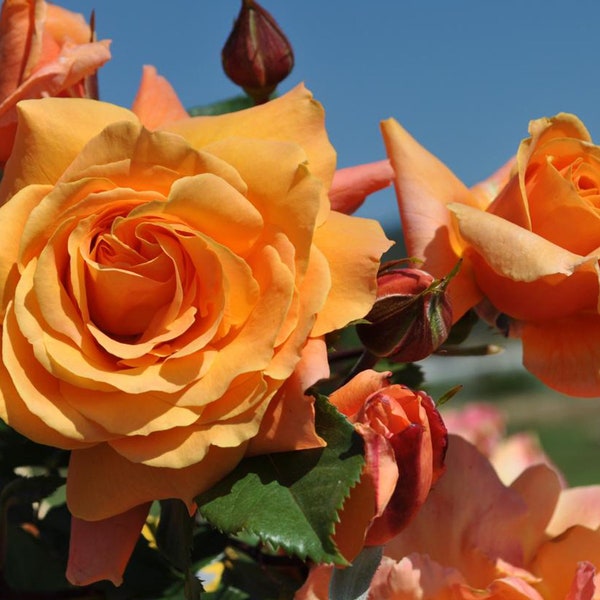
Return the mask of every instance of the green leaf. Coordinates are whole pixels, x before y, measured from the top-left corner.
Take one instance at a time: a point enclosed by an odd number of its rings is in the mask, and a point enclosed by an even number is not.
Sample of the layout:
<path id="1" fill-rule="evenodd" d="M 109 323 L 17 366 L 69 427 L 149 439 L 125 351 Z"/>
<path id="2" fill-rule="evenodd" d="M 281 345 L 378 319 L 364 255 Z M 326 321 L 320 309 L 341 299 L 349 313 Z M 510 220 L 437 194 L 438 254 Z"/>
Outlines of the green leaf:
<path id="1" fill-rule="evenodd" d="M 371 547 L 365 547 L 356 558 L 350 567 L 343 569 L 334 569 L 329 588 L 329 596 L 330 600 L 366 600 L 368 596 L 368 591 L 372 578 L 380 563 L 383 549 L 380 545 Z"/>
<path id="2" fill-rule="evenodd" d="M 207 521 L 220 530 L 231 535 L 242 533 L 255 534 L 261 542 L 295 555 L 304 560 L 308 559 L 321 563 L 348 564 L 332 540 L 337 514 L 350 490 L 358 481 L 364 464 L 362 439 L 354 432 L 353 426 L 323 396 L 316 399 L 316 430 L 327 442 L 326 448 L 280 453 L 244 459 L 233 472 L 211 489 L 197 498 L 200 513 Z"/>
<path id="3" fill-rule="evenodd" d="M 248 95 L 241 95 L 222 100 L 206 105 L 193 107 L 187 110 L 190 116 L 211 116 L 234 112 L 254 106 L 254 102 Z"/>

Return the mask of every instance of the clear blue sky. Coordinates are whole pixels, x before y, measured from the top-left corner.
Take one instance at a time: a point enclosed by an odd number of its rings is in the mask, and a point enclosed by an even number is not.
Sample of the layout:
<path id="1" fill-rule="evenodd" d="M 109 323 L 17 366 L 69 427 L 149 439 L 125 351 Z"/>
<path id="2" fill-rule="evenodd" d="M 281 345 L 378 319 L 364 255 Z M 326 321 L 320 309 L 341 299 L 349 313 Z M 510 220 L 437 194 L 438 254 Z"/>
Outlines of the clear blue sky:
<path id="1" fill-rule="evenodd" d="M 285 91 L 302 80 L 326 107 L 328 132 L 338 152 L 340 167 L 384 158 L 384 151 L 379 132 L 379 120 L 393 116 L 452 168 L 469 185 L 485 177 L 514 153 L 531 119 L 564 111 L 580 115 L 596 139 L 600 141 L 600 66 L 598 46 L 600 15 L 600 0 L 580 0 L 570 3 L 553 0 L 384 0 L 355 1 L 325 0 L 263 0 L 263 4 L 278 20 L 294 47 L 297 62 L 292 75 L 279 89 Z M 177 0 L 153 2 L 138 0 L 57 0 L 58 4 L 87 15 L 95 7 L 99 39 L 112 39 L 113 60 L 99 73 L 102 99 L 129 106 L 138 87 L 142 64 L 152 64 L 171 81 L 186 106 L 212 102 L 239 93 L 220 70 L 220 51 L 239 8 L 240 0 Z M 374 195 L 365 210 L 393 225 L 397 217 L 393 192 Z"/>

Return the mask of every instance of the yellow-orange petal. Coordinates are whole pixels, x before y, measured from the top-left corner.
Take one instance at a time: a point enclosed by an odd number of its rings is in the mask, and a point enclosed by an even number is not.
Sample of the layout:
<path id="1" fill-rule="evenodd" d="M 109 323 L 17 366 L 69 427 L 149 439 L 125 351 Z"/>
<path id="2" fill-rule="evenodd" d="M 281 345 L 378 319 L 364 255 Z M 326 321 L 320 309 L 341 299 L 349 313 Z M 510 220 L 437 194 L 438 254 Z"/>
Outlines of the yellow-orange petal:
<path id="1" fill-rule="evenodd" d="M 283 384 L 271 402 L 261 422 L 260 429 L 249 445 L 248 454 L 257 455 L 275 452 L 306 449 L 324 446 L 322 438 L 316 434 L 315 427 L 314 397 L 305 395 L 307 388 L 329 375 L 326 350 L 324 339 L 308 339 L 302 351 L 302 356 L 293 373 Z"/>
<path id="2" fill-rule="evenodd" d="M 326 221 L 315 232 L 314 243 L 327 259 L 331 272 L 331 288 L 324 307 L 320 310 L 311 336 L 316 337 L 342 327 L 354 320 L 363 317 L 372 307 L 376 293 L 376 277 L 381 256 L 392 244 L 386 237 L 379 223 L 373 220 L 349 216 L 332 211 Z"/>
<path id="3" fill-rule="evenodd" d="M 155 67 L 146 64 L 143 69 L 141 82 L 132 106 L 132 110 L 138 117 L 143 125 L 150 129 L 155 129 L 170 122 L 187 118 L 188 114 L 170 83 L 163 77 L 158 75 Z"/>
<path id="4" fill-rule="evenodd" d="M 212 486 L 234 468 L 244 455 L 246 444 L 231 448 L 212 447 L 202 461 L 188 467 L 180 469 L 153 467 L 129 461 L 121 456 L 106 444 L 100 444 L 90 448 L 72 452 L 69 467 L 69 475 L 67 483 L 67 502 L 70 511 L 74 516 L 85 520 L 96 521 L 120 514 L 148 501 L 172 498 L 178 498 L 185 502 L 189 509 L 193 510 L 195 497 Z"/>
<path id="5" fill-rule="evenodd" d="M 116 121 L 135 121 L 136 117 L 129 111 L 118 106 L 93 100 L 66 98 L 45 98 L 40 100 L 27 100 L 20 103 L 18 108 L 19 116 L 17 135 L 14 148 L 6 167 L 0 188 L 0 198 L 7 198 L 26 185 L 35 184 L 55 184 L 67 167 L 74 159 L 89 140 L 107 126 Z M 43 161 L 37 159 L 41 156 L 45 157 Z"/>
<path id="6" fill-rule="evenodd" d="M 113 449 L 128 460 L 154 467 L 162 467 L 178 469 L 187 467 L 203 459 L 212 446 L 228 448 L 244 445 L 256 435 L 274 389 L 266 384 L 259 375 L 241 377 L 234 382 L 225 397 L 215 401 L 206 407 L 206 417 L 199 411 L 200 415 L 194 423 L 154 431 L 147 435 L 126 436 L 113 439 L 108 442 Z M 237 397 L 238 405 L 234 404 Z M 220 408 L 224 414 L 219 414 Z"/>
<path id="7" fill-rule="evenodd" d="M 372 394 L 385 387 L 389 384 L 388 380 L 391 375 L 391 371 L 379 372 L 369 369 L 360 372 L 347 383 L 333 392 L 329 397 L 330 401 L 338 410 L 351 419 L 361 410 L 367 398 Z"/>
<path id="8" fill-rule="evenodd" d="M 531 136 L 531 144 L 533 148 L 538 148 L 553 139 L 560 138 L 574 138 L 589 142 L 593 141 L 586 127 L 578 117 L 570 113 L 566 113 L 562 112 L 550 118 L 545 117 L 530 121 L 528 129 Z"/>
<path id="9" fill-rule="evenodd" d="M 35 442 L 64 449 L 83 448 L 90 445 L 79 436 L 79 439 L 74 439 L 49 426 L 45 421 L 44 414 L 40 417 L 30 411 L 28 407 L 23 401 L 19 391 L 15 387 L 12 376 L 7 370 L 6 365 L 8 359 L 4 357 L 0 364 L 0 418 L 6 423 L 18 431 L 22 432 Z"/>
<path id="10" fill-rule="evenodd" d="M 486 261 L 489 266 L 499 274 L 515 281 L 531 282 L 550 275 L 572 275 L 575 270 L 583 264 L 591 262 L 591 259 L 570 252 L 521 227 L 515 225 L 495 215 L 461 204 L 450 204 L 449 208 L 456 217 L 461 234 L 468 242 Z"/>
<path id="11" fill-rule="evenodd" d="M 31 185 L 0 207 L 0 289 L 2 293 L 0 300 L 1 313 L 3 314 L 7 304 L 12 297 L 18 276 L 17 265 L 19 254 L 22 232 L 31 213 L 39 204 L 52 188 L 48 185 Z"/>
<path id="12" fill-rule="evenodd" d="M 283 232 L 291 241 L 295 249 L 295 260 L 300 273 L 304 272 L 310 251 L 311 237 L 321 205 L 322 184 L 305 164 L 307 156 L 303 148 L 294 143 L 280 141 L 250 140 L 232 138 L 208 145 L 205 150 L 222 159 L 237 170 L 248 187 L 248 198 L 262 215 L 265 222 L 265 227 L 275 232 Z"/>
<path id="13" fill-rule="evenodd" d="M 183 177 L 176 181 L 171 188 L 168 200 L 163 209 L 164 213 L 175 216 L 194 229 L 209 237 L 237 254 L 245 255 L 252 247 L 264 228 L 264 218 L 248 199 L 241 194 L 223 178 L 209 173 L 190 177 Z M 135 214 L 144 214 L 142 209 Z"/>
<path id="14" fill-rule="evenodd" d="M 199 149 L 213 142 L 233 137 L 267 140 L 290 141 L 295 142 L 304 149 L 307 155 L 309 168 L 324 184 L 326 190 L 330 187 L 335 168 L 335 152 L 328 139 L 324 126 L 324 112 L 322 106 L 312 98 L 312 94 L 301 84 L 289 92 L 265 104 L 248 109 L 220 116 L 196 117 L 168 124 L 165 129 L 179 134 L 186 138 L 195 148 Z"/>
<path id="15" fill-rule="evenodd" d="M 151 503 L 144 503 L 125 512 L 99 521 L 86 521 L 72 516 L 68 561 L 66 577 L 74 585 L 82 586 L 103 580 L 109 580 L 116 586 L 122 585 L 122 577 L 146 519 Z"/>

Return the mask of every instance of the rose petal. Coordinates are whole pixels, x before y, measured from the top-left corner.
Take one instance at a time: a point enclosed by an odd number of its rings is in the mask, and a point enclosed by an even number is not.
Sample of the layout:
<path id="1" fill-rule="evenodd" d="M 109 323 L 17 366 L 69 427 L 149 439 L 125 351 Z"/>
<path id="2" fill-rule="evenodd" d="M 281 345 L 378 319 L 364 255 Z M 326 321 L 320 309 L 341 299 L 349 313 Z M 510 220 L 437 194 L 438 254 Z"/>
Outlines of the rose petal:
<path id="1" fill-rule="evenodd" d="M 449 436 L 448 452 L 446 458 L 446 471 L 431 491 L 427 500 L 417 515 L 399 535 L 386 545 L 386 555 L 399 559 L 411 552 L 426 553 L 437 562 L 457 568 L 473 587 L 485 588 L 495 577 L 495 556 L 517 565 L 521 563 L 523 554 L 521 539 L 523 525 L 528 517 L 527 505 L 517 492 L 503 486 L 489 462 L 471 445 L 458 436 Z M 470 489 L 470 494 L 464 494 L 464 489 Z"/>
<path id="2" fill-rule="evenodd" d="M 46 98 L 42 100 L 26 100 L 20 103 L 18 109 L 19 117 L 18 132 L 14 149 L 6 166 L 0 189 L 0 197 L 5 198 L 9 197 L 25 185 L 30 183 L 43 184 L 55 184 L 66 168 L 70 164 L 90 138 L 97 134 L 105 127 L 115 121 L 135 121 L 135 116 L 127 110 L 117 106 L 97 101 L 71 98 Z M 35 158 L 43 155 L 43 163 Z M 69 127 L 65 127 L 64 123 L 69 123 Z"/>
<path id="3" fill-rule="evenodd" d="M 393 180 L 394 172 L 388 160 L 371 163 L 336 170 L 329 194 L 331 209 L 348 215 L 354 213 L 363 203 L 367 196 L 389 186 Z"/>
<path id="4" fill-rule="evenodd" d="M 341 412 L 352 420 L 355 420 L 357 413 L 362 409 L 366 399 L 374 393 L 388 385 L 388 380 L 392 374 L 390 371 L 379 372 L 369 369 L 360 372 L 348 382 L 341 387 L 335 390 L 330 396 L 330 402 Z"/>
<path id="5" fill-rule="evenodd" d="M 393 119 L 382 122 L 382 131 L 388 154 L 396 175 L 395 184 L 405 240 L 409 255 L 424 260 L 422 268 L 436 277 L 443 277 L 452 271 L 461 256 L 465 246 L 446 206 L 450 203 L 457 202 L 478 208 L 480 201 L 454 175 L 444 164 L 426 150 Z M 480 300 L 481 294 L 474 283 L 468 264 L 463 263 L 462 268 L 450 284 L 449 288 L 455 321 Z"/>
<path id="6" fill-rule="evenodd" d="M 323 129 L 324 113 L 320 104 L 312 99 L 312 96 L 303 85 L 299 85 L 286 94 L 262 105 L 222 116 L 196 117 L 169 124 L 164 128 L 182 135 L 196 148 L 201 148 L 213 142 L 233 137 L 288 141 L 293 141 L 301 146 L 306 152 L 311 171 L 323 182 L 325 189 L 329 189 L 335 169 L 335 153 Z"/>
<path id="7" fill-rule="evenodd" d="M 314 244 L 327 256 L 331 270 L 331 289 L 325 305 L 318 315 L 312 334 L 315 337 L 340 328 L 347 323 L 362 317 L 370 310 L 375 299 L 377 290 L 376 277 L 381 256 L 392 244 L 386 237 L 379 223 L 372 220 L 348 216 L 332 211 L 324 224 L 315 231 Z M 347 240 L 353 240 L 350 245 Z"/>
<path id="8" fill-rule="evenodd" d="M 69 476 L 67 482 L 67 501 L 70 512 L 76 517 L 90 521 L 105 519 L 127 511 L 141 504 L 154 500 L 173 498 L 181 498 L 191 511 L 195 508 L 194 497 L 208 489 L 234 468 L 244 455 L 246 444 L 233 448 L 212 447 L 202 461 L 186 468 L 174 469 L 155 467 L 134 463 L 122 457 L 106 444 L 100 444 L 87 449 L 72 451 L 69 465 Z"/>
<path id="9" fill-rule="evenodd" d="M 324 446 L 324 442 L 316 433 L 314 426 L 314 397 L 305 395 L 305 391 L 313 384 L 329 376 L 325 340 L 312 338 L 308 340 L 293 374 L 286 380 L 270 403 L 257 434 L 250 442 L 247 453 L 249 455 L 267 454 L 273 452 L 306 449 Z"/>
<path id="10" fill-rule="evenodd" d="M 546 530 L 550 536 L 558 536 L 568 529 L 572 526 L 577 524 L 585 526 L 591 529 L 598 529 L 600 526 L 600 485 L 592 485 L 588 486 L 565 489 L 561 493 L 551 520 L 548 524 Z"/>
<path id="11" fill-rule="evenodd" d="M 585 561 L 579 563 L 572 585 L 565 599 L 566 600 L 593 600 L 594 598 L 597 587 L 595 582 L 596 576 L 596 569 L 593 564 Z"/>
<path id="12" fill-rule="evenodd" d="M 155 129 L 172 121 L 183 119 L 189 116 L 169 82 L 163 77 L 158 75 L 154 66 L 144 65 L 141 82 L 132 106 L 132 110 L 138 117 L 144 126 L 150 129 Z"/>
<path id="13" fill-rule="evenodd" d="M 121 585 L 123 573 L 139 537 L 150 507 L 150 502 L 135 507 L 125 512 L 100 521 L 86 521 L 73 516 L 71 523 L 71 528 L 68 565 L 66 575 L 71 584 L 82 586 L 106 579 L 117 586 Z"/>
<path id="14" fill-rule="evenodd" d="M 547 385 L 563 393 L 575 396 L 590 397 L 600 396 L 600 315 L 582 313 L 577 315 L 554 320 L 550 328 L 546 322 L 528 322 L 523 324 L 522 332 L 523 350 L 523 364 L 528 370 Z"/>
<path id="15" fill-rule="evenodd" d="M 40 54 L 43 22 L 46 11 L 45 2 L 37 1 L 32 3 L 31 0 L 11 0 L 3 3 L 0 19 L 0 63 L 3 67 L 0 71 L 0 98 L 5 98 L 20 85 L 23 74 L 37 62 Z"/>
<path id="16" fill-rule="evenodd" d="M 542 578 L 538 588 L 545 600 L 564 600 L 576 584 L 576 579 L 580 576 L 579 565 L 583 561 L 596 565 L 600 564 L 600 531 L 587 528 L 576 524 L 558 537 L 547 542 L 539 548 L 531 567 L 531 571 Z"/>

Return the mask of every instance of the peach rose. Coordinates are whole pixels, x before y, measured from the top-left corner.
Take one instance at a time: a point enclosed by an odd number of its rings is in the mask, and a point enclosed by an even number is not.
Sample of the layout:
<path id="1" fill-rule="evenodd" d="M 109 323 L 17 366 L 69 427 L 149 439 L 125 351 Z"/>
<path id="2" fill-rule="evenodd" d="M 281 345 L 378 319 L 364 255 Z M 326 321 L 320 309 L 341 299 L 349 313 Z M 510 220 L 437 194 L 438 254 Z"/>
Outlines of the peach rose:
<path id="1" fill-rule="evenodd" d="M 367 600 L 486 600 L 597 600 L 600 589 L 600 486 L 561 489 L 560 476 L 545 465 L 539 464 L 527 467 L 511 485 L 501 483 L 490 462 L 463 438 L 450 435 L 445 473 L 417 515 L 407 527 L 384 547 L 384 556 L 370 584 Z M 319 567 L 312 570 L 307 581 L 296 596 L 296 600 L 325 600 L 331 573 L 331 567 Z"/>
<path id="2" fill-rule="evenodd" d="M 193 510 L 194 497 L 224 476 L 246 455 L 319 446 L 323 443 L 315 434 L 312 400 L 302 392 L 328 371 L 323 335 L 367 313 L 374 301 L 379 257 L 390 244 L 378 223 L 330 211 L 327 192 L 334 173 L 335 155 L 326 135 L 322 108 L 301 85 L 281 98 L 260 107 L 218 117 L 187 119 L 169 125 L 170 131 L 148 132 L 131 112 L 113 105 L 82 99 L 46 99 L 21 102 L 15 147 L 0 187 L 0 282 L 3 315 L 0 414 L 9 425 L 39 443 L 72 450 L 66 494 L 74 522 L 69 577 L 80 584 L 104 576 L 118 582 L 128 551 L 117 561 L 116 551 L 96 560 L 120 562 L 113 567 L 92 564 L 102 537 L 128 529 L 127 541 L 135 540 L 151 499 L 180 498 Z M 95 544 L 81 542 L 89 535 L 95 536 Z"/>
<path id="3" fill-rule="evenodd" d="M 414 392 L 405 386 L 388 383 L 389 372 L 381 373 L 366 369 L 329 396 L 331 403 L 351 421 L 364 440 L 366 462 L 361 483 L 353 489 L 344 506 L 340 522 L 336 528 L 336 542 L 348 558 L 353 558 L 363 545 L 380 545 L 396 535 L 411 520 L 425 500 L 431 488 L 443 473 L 447 434 L 445 426 L 431 398 L 423 392 Z M 367 526 L 361 531 L 363 521 Z"/>
<path id="4" fill-rule="evenodd" d="M 109 41 L 93 41 L 93 33 L 82 16 L 41 0 L 4 0 L 0 16 L 0 164 L 4 164 L 10 155 L 14 138 L 17 120 L 16 103 L 24 99 L 60 96 L 75 97 L 93 97 L 97 95 L 93 78 L 98 68 L 110 59 Z"/>
<path id="5" fill-rule="evenodd" d="M 409 252 L 425 260 L 425 268 L 437 276 L 443 275 L 459 256 L 464 257 L 463 268 L 449 288 L 456 317 L 485 298 L 485 313 L 492 316 L 508 333 L 522 338 L 524 366 L 549 386 L 568 394 L 582 396 L 600 396 L 600 349 L 599 278 L 598 259 L 600 255 L 600 149 L 593 144 L 583 124 L 574 115 L 560 114 L 553 118 L 531 121 L 530 137 L 520 144 L 513 171 L 508 164 L 495 178 L 497 193 L 482 186 L 469 190 L 443 165 L 423 149 L 394 120 L 383 123 L 383 132 L 396 176 L 397 193 Z"/>

